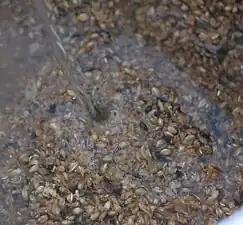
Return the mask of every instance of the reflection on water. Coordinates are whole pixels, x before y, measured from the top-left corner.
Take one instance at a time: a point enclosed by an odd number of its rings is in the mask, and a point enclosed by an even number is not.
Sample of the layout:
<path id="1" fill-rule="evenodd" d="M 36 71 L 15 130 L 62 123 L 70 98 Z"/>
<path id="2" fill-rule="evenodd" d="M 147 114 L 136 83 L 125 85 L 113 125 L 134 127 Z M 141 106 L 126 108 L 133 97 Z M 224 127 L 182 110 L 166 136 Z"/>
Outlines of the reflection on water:
<path id="1" fill-rule="evenodd" d="M 232 156 L 239 153 L 239 148 L 242 144 L 242 140 L 239 135 L 242 135 L 243 131 L 239 134 L 236 135 L 232 127 L 232 118 L 225 113 L 217 104 L 217 102 L 210 100 L 209 93 L 208 91 L 199 89 L 195 83 L 190 79 L 188 75 L 174 66 L 162 52 L 152 47 L 146 46 L 145 42 L 141 41 L 141 37 L 137 38 L 133 38 L 121 35 L 116 40 L 113 44 L 101 48 L 100 51 L 106 51 L 107 54 L 112 56 L 118 62 L 125 62 L 127 66 L 140 67 L 147 68 L 150 74 L 149 75 L 156 84 L 161 83 L 161 85 L 171 87 L 175 89 L 178 95 L 179 101 L 182 106 L 183 111 L 187 113 L 188 117 L 199 129 L 208 131 L 218 145 L 214 155 L 207 158 L 207 163 L 214 163 L 220 167 L 223 173 L 222 177 L 233 182 L 228 186 L 235 190 L 236 186 L 235 180 L 236 166 L 239 159 Z M 234 137 L 238 137 L 240 143 L 235 144 Z M 108 51 L 104 49 L 108 47 Z M 235 153 L 237 147 L 238 152 Z"/>
<path id="2" fill-rule="evenodd" d="M 216 139 L 219 145 L 225 145 L 232 133 L 232 129 L 230 128 L 232 120 L 217 104 L 209 99 L 209 91 L 199 89 L 195 83 L 190 79 L 188 75 L 176 68 L 163 53 L 151 47 L 142 45 L 137 39 L 124 36 L 120 36 L 113 45 L 109 46 L 112 50 L 122 61 L 126 61 L 131 66 L 141 66 L 149 69 L 150 75 L 154 77 L 155 80 L 163 85 L 176 89 L 180 102 L 183 107 L 183 111 L 187 112 L 188 115 L 195 123 L 208 129 L 213 137 Z"/>

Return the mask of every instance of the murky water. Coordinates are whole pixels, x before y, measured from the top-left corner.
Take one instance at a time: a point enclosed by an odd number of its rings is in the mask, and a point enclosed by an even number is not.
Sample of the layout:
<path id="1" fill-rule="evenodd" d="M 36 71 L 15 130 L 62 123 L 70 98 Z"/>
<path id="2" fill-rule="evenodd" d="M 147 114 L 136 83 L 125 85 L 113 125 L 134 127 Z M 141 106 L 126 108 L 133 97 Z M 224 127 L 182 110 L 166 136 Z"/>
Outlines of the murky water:
<path id="1" fill-rule="evenodd" d="M 125 63 L 128 66 L 148 69 L 149 73 L 148 76 L 151 82 L 174 88 L 178 94 L 179 102 L 182 106 L 183 111 L 187 113 L 189 120 L 201 130 L 204 130 L 209 133 L 217 144 L 217 148 L 214 155 L 212 156 L 203 157 L 202 161 L 216 165 L 218 165 L 222 170 L 222 184 L 225 184 L 225 188 L 231 191 L 233 196 L 238 186 L 239 181 L 235 180 L 237 173 L 237 164 L 241 162 L 240 157 L 242 157 L 241 148 L 242 144 L 242 140 L 239 133 L 235 133 L 231 126 L 232 122 L 232 118 L 225 113 L 218 105 L 217 103 L 209 99 L 210 91 L 199 89 L 196 83 L 192 81 L 188 75 L 174 66 L 166 56 L 162 52 L 157 50 L 153 47 L 146 45 L 145 41 L 140 37 L 129 37 L 121 34 L 112 44 L 100 47 L 97 54 L 92 55 L 93 58 L 102 55 L 115 61 L 119 64 L 121 62 Z M 83 54 L 79 59 L 80 65 L 87 65 L 90 55 Z M 235 144 L 234 138 L 238 137 L 240 143 Z"/>
<path id="2" fill-rule="evenodd" d="M 217 143 L 217 149 L 214 155 L 203 160 L 217 164 L 223 171 L 222 182 L 227 181 L 226 188 L 232 189 L 232 196 L 237 186 L 237 181 L 235 180 L 236 172 L 236 163 L 241 162 L 239 157 L 242 157 L 242 152 L 239 152 L 239 147 L 242 143 L 234 144 L 234 137 L 242 134 L 235 134 L 231 126 L 232 118 L 219 108 L 216 102 L 212 102 L 208 97 L 210 93 L 205 90 L 199 89 L 195 83 L 191 80 L 187 74 L 175 67 L 163 53 L 150 46 L 147 46 L 141 37 L 129 37 L 125 35 L 119 34 L 116 40 L 110 44 L 99 46 L 95 55 L 84 54 L 79 57 L 77 64 L 85 70 L 85 66 L 87 66 L 90 57 L 94 57 L 101 58 L 106 57 L 118 63 L 125 62 L 127 66 L 142 67 L 148 69 L 152 82 L 161 83 L 161 85 L 168 86 L 176 89 L 179 99 L 180 104 L 192 122 L 197 125 L 200 129 L 208 131 Z M 41 41 L 40 42 L 34 41 L 28 36 L 28 32 L 24 32 L 21 36 L 17 33 L 18 27 L 13 18 L 12 13 L 8 7 L 1 6 L 0 11 L 0 71 L 1 75 L 0 80 L 0 106 L 3 110 L 7 105 L 14 104 L 10 107 L 19 107 L 17 99 L 21 100 L 23 92 L 24 84 L 28 83 L 33 78 L 33 74 L 36 74 L 40 65 L 46 61 L 46 56 L 51 54 L 50 50 L 45 42 Z"/>
<path id="3" fill-rule="evenodd" d="M 0 224 L 17 224 L 21 216 L 24 217 L 25 204 L 21 198 L 20 199 L 23 182 L 21 179 L 19 185 L 14 181 L 6 182 L 7 167 L 14 169 L 16 165 L 11 164 L 11 159 L 15 153 L 14 149 L 18 148 L 17 140 L 11 139 L 12 128 L 7 118 L 14 112 L 22 111 L 23 103 L 27 101 L 24 97 L 26 86 L 35 80 L 40 69 L 46 61 L 46 57 L 50 51 L 45 42 L 41 40 L 41 37 L 35 37 L 30 34 L 40 29 L 42 25 L 36 26 L 32 29 L 28 23 L 26 23 L 26 15 L 33 16 L 33 12 L 31 8 L 23 8 L 27 5 L 24 2 L 22 10 L 17 2 L 0 1 L 0 6 L 0 124 L 0 140 L 1 150 L 0 169 L 1 173 L 0 184 Z"/>
<path id="4" fill-rule="evenodd" d="M 23 22 L 21 22 L 21 17 L 18 19 L 20 12 L 14 12 L 15 8 L 13 2 L 9 7 L 8 5 L 4 6 L 4 2 L 2 2 L 2 6 L 0 6 L 0 68 L 1 75 L 0 98 L 0 106 L 3 110 L 7 105 L 12 103 L 16 97 L 20 97 L 19 94 L 23 92 L 23 88 L 25 83 L 24 80 L 28 78 L 30 80 L 35 78 L 35 75 L 41 67 L 41 64 L 46 61 L 46 56 L 51 52 L 46 43 L 46 42 L 41 40 L 42 37 L 34 36 L 35 29 L 41 29 L 42 25 L 39 25 L 32 29 L 30 24 L 25 24 L 26 16 L 25 18 L 27 12 L 31 16 L 34 12 L 30 9 L 25 12 L 22 12 L 23 16 L 22 17 Z M 18 7 L 16 11 L 20 8 Z"/>

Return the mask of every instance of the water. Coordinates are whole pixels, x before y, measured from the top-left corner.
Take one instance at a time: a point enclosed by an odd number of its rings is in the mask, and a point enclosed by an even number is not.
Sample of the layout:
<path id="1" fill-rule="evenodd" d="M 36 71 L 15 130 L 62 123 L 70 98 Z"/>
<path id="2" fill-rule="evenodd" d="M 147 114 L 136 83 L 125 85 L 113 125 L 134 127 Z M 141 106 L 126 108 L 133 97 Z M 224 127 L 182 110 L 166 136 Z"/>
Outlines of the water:
<path id="1" fill-rule="evenodd" d="M 217 144 L 217 148 L 214 155 L 206 158 L 206 162 L 218 165 L 222 170 L 222 177 L 220 182 L 231 192 L 233 197 L 239 183 L 235 178 L 237 174 L 237 164 L 242 165 L 242 150 L 241 152 L 243 130 L 236 134 L 232 127 L 232 117 L 226 114 L 218 105 L 218 103 L 209 99 L 210 92 L 206 90 L 201 90 L 190 78 L 187 74 L 173 65 L 163 53 L 150 46 L 139 36 L 128 36 L 118 33 L 114 42 L 99 46 L 95 54 L 91 54 L 87 53 L 79 56 L 76 63 L 85 70 L 90 57 L 97 57 L 97 61 L 107 58 L 118 63 L 126 62 L 126 66 L 141 67 L 145 68 L 149 71 L 148 78 L 155 83 L 174 88 L 179 96 L 179 102 L 182 106 L 182 110 L 187 113 L 188 118 L 201 130 L 206 130 Z M 33 76 L 46 61 L 48 56 L 52 54 L 48 44 L 43 40 L 38 40 L 38 35 L 35 39 L 30 38 L 31 26 L 30 23 L 22 35 L 18 34 L 19 29 L 18 25 L 12 16 L 12 7 L 1 6 L 0 11 L 0 66 L 1 78 L 0 87 L 1 91 L 0 96 L 0 107 L 5 114 L 9 112 L 4 110 L 8 104 L 10 108 L 21 107 L 20 101 L 24 92 L 24 88 L 26 84 L 31 82 Z M 0 165 L 6 165 L 8 162 L 8 152 L 4 152 L 4 157 L 0 161 Z M 124 89 L 125 96 L 129 96 L 130 90 Z M 241 137 L 238 143 L 235 143 L 235 137 Z M 4 203 L 5 211 L 8 211 L 8 205 Z M 38 25 L 36 29 L 42 30 L 42 25 Z M 28 14 L 33 16 L 33 11 L 29 10 Z M 8 138 L 3 135 L 3 142 Z M 108 69 L 104 66 L 104 72 Z M 2 191 L 1 195 L 6 195 Z M 4 224 L 1 220 L 0 224 Z M 13 224 L 10 220 L 9 224 Z M 113 70 L 116 70 L 115 65 Z M 5 127 L 2 127 L 4 132 Z"/>

